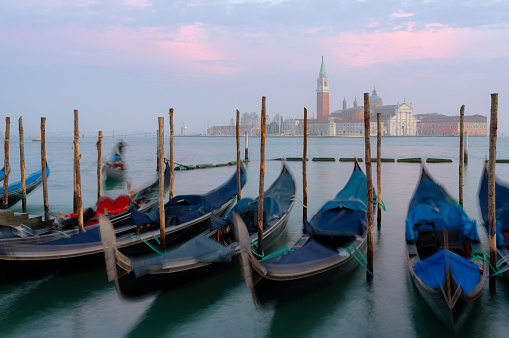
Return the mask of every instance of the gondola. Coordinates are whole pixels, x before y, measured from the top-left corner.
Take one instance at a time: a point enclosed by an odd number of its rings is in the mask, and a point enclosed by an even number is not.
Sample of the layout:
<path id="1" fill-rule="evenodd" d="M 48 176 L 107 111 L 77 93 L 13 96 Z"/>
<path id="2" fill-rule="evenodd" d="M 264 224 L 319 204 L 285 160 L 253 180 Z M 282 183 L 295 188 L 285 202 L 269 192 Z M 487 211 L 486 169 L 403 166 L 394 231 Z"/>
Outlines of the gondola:
<path id="1" fill-rule="evenodd" d="M 453 333 L 457 333 L 466 320 L 476 301 L 481 294 L 488 272 L 487 265 L 481 253 L 481 245 L 478 234 L 475 220 L 469 218 L 448 192 L 440 184 L 436 182 L 422 165 L 421 176 L 409 205 L 406 223 L 406 239 L 407 255 L 410 273 L 420 293 L 426 302 L 437 316 Z"/>
<path id="2" fill-rule="evenodd" d="M 99 198 L 94 208 L 88 208 L 84 210 L 83 215 L 85 230 L 92 229 L 94 225 L 97 226 L 99 214 L 106 214 L 116 229 L 127 232 L 135 228 L 130 225 L 131 213 L 131 209 L 134 208 L 141 212 L 148 212 L 158 203 L 159 179 L 157 178 L 153 183 L 138 191 L 133 192 L 129 195 L 121 195 L 113 199 L 107 196 L 103 196 Z M 32 217 L 27 215 L 27 220 L 21 224 L 12 225 L 4 222 L 0 222 L 0 247 L 3 240 L 8 239 L 12 242 L 16 239 L 24 240 L 36 236 L 44 239 L 49 242 L 52 237 L 58 239 L 66 235 L 71 236 L 77 234 L 78 222 L 78 218 L 77 213 L 66 214 L 49 212 L 54 218 L 50 224 L 46 225 L 42 223 L 42 219 L 36 220 L 37 216 Z M 166 193 L 169 186 L 170 180 L 170 168 L 168 163 L 166 163 L 164 177 L 164 188 Z"/>
<path id="3" fill-rule="evenodd" d="M 248 234 L 244 223 L 240 217 L 234 217 L 235 228 L 241 248 L 241 253 L 246 284 L 251 288 L 255 301 L 260 304 L 273 301 L 278 301 L 301 295 L 331 283 L 334 279 L 346 274 L 359 265 L 358 260 L 362 259 L 366 251 L 367 235 L 367 184 L 365 175 L 356 161 L 350 178 L 343 189 L 336 195 L 334 199 L 327 202 L 309 222 L 304 220 L 303 235 L 292 248 L 278 256 L 267 259 L 260 259 L 253 253 Z"/>
<path id="4" fill-rule="evenodd" d="M 8 186 L 8 206 L 9 208 L 19 202 L 23 198 L 21 186 L 21 181 L 20 181 Z M 25 181 L 26 189 L 26 193 L 27 195 L 39 186 L 42 182 L 42 169 L 27 177 Z M 0 205 L 3 205 L 3 186 L 0 186 Z M 46 176 L 49 177 L 50 171 L 48 164 L 46 164 Z"/>
<path id="5" fill-rule="evenodd" d="M 128 257 L 115 248 L 115 237 L 109 223 L 101 224 L 102 237 L 105 248 L 106 265 L 108 274 L 115 283 L 118 292 L 121 296 L 130 297 L 136 297 L 149 293 L 171 288 L 197 279 L 232 266 L 236 261 L 236 257 L 240 250 L 232 232 L 232 218 L 233 212 L 240 214 L 245 223 L 249 224 L 249 233 L 252 241 L 257 242 L 257 229 L 258 199 L 242 198 L 234 207 L 224 219 L 212 215 L 212 225 L 210 230 L 173 249 L 161 254 L 156 253 L 140 257 Z M 267 246 L 277 239 L 286 226 L 290 212 L 293 207 L 296 184 L 293 176 L 284 162 L 279 176 L 267 190 L 264 195 L 264 245 Z M 103 235 L 105 231 L 111 235 Z"/>
<path id="6" fill-rule="evenodd" d="M 0 240 L 0 272 L 30 272 L 37 273 L 70 266 L 79 267 L 85 264 L 88 266 L 102 261 L 103 248 L 98 224 L 90 227 L 83 233 L 78 233 L 77 229 L 66 232 L 55 231 L 48 235 Z M 223 214 L 233 202 L 236 192 L 236 175 L 233 175 L 227 182 L 218 188 L 204 195 L 198 195 L 176 196 L 165 204 L 166 216 L 166 242 L 168 247 L 178 244 L 185 240 L 202 232 L 210 226 L 210 217 L 212 213 Z M 125 254 L 144 254 L 150 252 L 158 243 L 160 234 L 158 217 L 159 211 L 157 207 L 151 212 L 143 213 L 135 208 L 130 208 L 130 221 L 128 225 L 115 228 L 118 248 Z M 241 181 L 244 186 L 246 179 L 245 170 L 242 166 L 241 175 Z M 191 213 L 181 211 L 193 209 Z"/>
<path id="7" fill-rule="evenodd" d="M 103 164 L 103 172 L 107 180 L 123 180 L 125 177 L 127 169 L 123 155 L 123 148 L 125 148 L 125 144 L 121 139 L 114 148 L 113 153 Z"/>
<path id="8" fill-rule="evenodd" d="M 500 180 L 496 176 L 495 181 L 495 194 L 496 234 L 497 256 L 498 256 L 497 265 L 499 269 L 497 272 L 498 274 L 502 273 L 506 278 L 509 278 L 509 195 L 509 184 Z M 484 227 L 489 238 L 489 222 L 488 199 L 488 170 L 485 164 L 479 187 L 478 196 Z"/>

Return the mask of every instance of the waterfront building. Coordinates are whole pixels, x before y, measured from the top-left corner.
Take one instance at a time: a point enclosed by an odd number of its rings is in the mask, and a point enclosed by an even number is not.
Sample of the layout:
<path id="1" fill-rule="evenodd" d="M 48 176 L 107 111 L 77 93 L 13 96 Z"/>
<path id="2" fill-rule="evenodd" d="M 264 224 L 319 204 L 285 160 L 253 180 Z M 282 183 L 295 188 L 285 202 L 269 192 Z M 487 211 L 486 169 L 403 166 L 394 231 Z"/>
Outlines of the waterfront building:
<path id="1" fill-rule="evenodd" d="M 183 124 L 181 128 L 181 136 L 186 136 L 187 134 L 187 128 L 185 124 Z"/>
<path id="2" fill-rule="evenodd" d="M 420 114 L 416 115 L 418 122 L 418 136 L 446 136 L 459 135 L 460 127 L 460 116 L 451 116 L 435 113 L 429 114 Z M 468 133 L 469 136 L 487 136 L 487 117 L 477 114 L 476 115 L 466 116 L 464 118 L 464 131 Z"/>
<path id="3" fill-rule="evenodd" d="M 377 93 L 375 87 L 370 97 L 370 107 L 371 133 L 376 135 L 376 118 L 378 113 L 380 113 L 383 126 L 382 135 L 387 136 L 417 136 L 417 119 L 412 115 L 413 107 L 404 100 L 403 104 L 389 105 L 384 105 L 381 97 Z M 333 112 L 329 115 L 335 118 L 336 124 L 336 130 L 338 134 L 348 133 L 359 134 L 363 133 L 364 128 L 363 124 L 364 118 L 364 106 L 358 106 L 356 98 L 352 108 L 347 108 L 346 98 L 344 99 L 342 109 Z"/>

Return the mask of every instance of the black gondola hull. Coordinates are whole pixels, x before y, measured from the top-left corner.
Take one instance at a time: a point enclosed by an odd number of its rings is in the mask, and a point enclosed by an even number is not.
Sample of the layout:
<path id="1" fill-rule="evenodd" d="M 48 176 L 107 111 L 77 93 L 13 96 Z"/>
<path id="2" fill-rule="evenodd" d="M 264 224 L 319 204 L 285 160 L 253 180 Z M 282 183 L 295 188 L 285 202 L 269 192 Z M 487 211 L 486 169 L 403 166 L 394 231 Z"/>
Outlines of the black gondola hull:
<path id="1" fill-rule="evenodd" d="M 150 293 L 155 293 L 164 290 L 172 289 L 181 286 L 186 285 L 191 282 L 201 282 L 205 278 L 209 278 L 238 265 L 238 251 L 233 257 L 231 262 L 219 263 L 214 263 L 208 262 L 189 264 L 171 269 L 163 270 L 136 278 L 133 272 L 128 273 L 122 269 L 117 265 L 117 273 L 118 277 L 115 283 L 118 293 L 125 297 L 132 298 L 141 296 Z M 283 218 L 268 231 L 264 235 L 263 242 L 266 247 L 270 247 L 282 233 L 287 225 L 290 209 Z"/>
<path id="2" fill-rule="evenodd" d="M 294 276 L 286 278 L 282 277 L 277 279 L 272 276 L 268 278 L 259 273 L 255 268 L 251 267 L 251 271 L 253 275 L 253 280 L 255 284 L 252 289 L 254 298 L 262 304 L 276 301 L 284 301 L 289 299 L 293 299 L 302 295 L 304 290 L 318 290 L 332 284 L 337 280 L 350 273 L 360 265 L 351 255 L 349 257 L 339 262 L 335 266 L 331 266 L 324 270 L 305 276 Z M 358 249 L 365 257 L 367 248 L 367 242 L 365 237 Z"/>

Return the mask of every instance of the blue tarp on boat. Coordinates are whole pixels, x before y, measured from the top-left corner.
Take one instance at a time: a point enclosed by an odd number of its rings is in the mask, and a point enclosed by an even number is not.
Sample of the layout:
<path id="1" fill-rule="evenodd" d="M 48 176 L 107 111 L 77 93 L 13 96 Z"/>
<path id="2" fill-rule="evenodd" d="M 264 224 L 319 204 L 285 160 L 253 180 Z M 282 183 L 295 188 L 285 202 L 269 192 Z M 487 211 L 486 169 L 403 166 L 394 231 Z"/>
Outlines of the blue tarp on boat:
<path id="1" fill-rule="evenodd" d="M 473 291 L 481 280 L 481 275 L 479 266 L 467 259 L 449 251 L 441 250 L 433 255 L 417 263 L 414 267 L 414 271 L 419 278 L 432 288 L 439 288 L 444 285 L 446 278 L 446 272 L 448 266 L 456 283 L 462 290 L 465 295 Z"/>
<path id="2" fill-rule="evenodd" d="M 64 245 L 87 244 L 94 243 L 101 243 L 99 227 L 91 229 L 86 231 L 86 232 L 75 235 L 68 238 L 63 238 L 55 241 L 51 241 L 38 244 L 43 246 Z"/>
<path id="3" fill-rule="evenodd" d="M 462 236 L 466 236 L 471 240 L 475 242 L 479 242 L 476 221 L 469 218 L 459 206 L 454 204 L 445 204 L 439 207 L 433 207 L 427 204 L 422 204 L 417 206 L 410 211 L 406 221 L 406 239 L 411 242 L 416 241 L 418 237 L 418 230 L 432 230 L 459 229 Z"/>
<path id="4" fill-rule="evenodd" d="M 497 178 L 495 180 L 495 210 L 497 220 L 496 225 L 496 234 L 497 246 L 504 246 L 507 244 L 502 232 L 509 232 L 509 188 Z M 489 221 L 488 198 L 488 172 L 486 166 L 485 166 L 478 193 L 480 207 L 484 225 L 489 233 Z"/>
<path id="5" fill-rule="evenodd" d="M 334 199 L 327 202 L 325 204 L 309 222 L 305 222 L 304 232 L 308 234 L 312 234 L 330 236 L 350 236 L 364 233 L 367 228 L 366 214 L 367 210 L 367 184 L 366 177 L 362 170 L 357 166 L 344 188 L 336 195 Z"/>
<path id="6" fill-rule="evenodd" d="M 434 181 L 426 171 L 424 166 L 422 166 L 421 177 L 409 206 L 408 215 L 406 222 L 406 241 L 411 242 L 416 241 L 418 237 L 418 230 L 432 230 L 459 229 L 462 237 L 464 236 L 475 242 L 479 242 L 479 237 L 475 220 L 469 218 L 465 213 L 462 208 L 457 205 L 451 195 L 438 183 Z"/>
<path id="7" fill-rule="evenodd" d="M 264 229 L 268 228 L 277 223 L 284 214 L 289 209 L 296 190 L 296 184 L 293 176 L 288 169 L 284 162 L 280 175 L 264 193 L 263 208 L 263 223 Z M 234 232 L 232 216 L 235 211 L 243 220 L 249 232 L 256 232 L 258 228 L 258 198 L 254 199 L 250 198 L 241 198 L 224 220 L 217 217 L 212 217 L 212 229 L 220 229 L 230 225 L 230 229 Z"/>
<path id="8" fill-rule="evenodd" d="M 236 174 L 234 174 L 226 183 L 204 195 L 183 195 L 175 196 L 165 204 L 165 208 L 166 226 L 179 225 L 198 218 L 219 208 L 236 195 L 237 191 Z M 159 226 L 160 222 L 159 215 L 159 207 L 148 213 L 142 213 L 135 209 L 131 209 L 131 223 L 135 225 L 152 224 Z M 246 171 L 243 165 L 241 165 L 241 188 L 246 184 Z"/>

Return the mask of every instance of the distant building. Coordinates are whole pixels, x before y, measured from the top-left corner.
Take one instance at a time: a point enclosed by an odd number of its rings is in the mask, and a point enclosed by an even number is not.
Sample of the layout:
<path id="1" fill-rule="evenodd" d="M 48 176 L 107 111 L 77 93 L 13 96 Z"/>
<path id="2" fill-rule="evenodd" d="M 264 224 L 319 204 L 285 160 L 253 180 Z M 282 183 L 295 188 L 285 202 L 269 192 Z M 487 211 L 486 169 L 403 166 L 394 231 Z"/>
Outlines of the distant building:
<path id="1" fill-rule="evenodd" d="M 184 123 L 181 128 L 181 136 L 187 136 L 187 128 Z"/>
<path id="2" fill-rule="evenodd" d="M 460 116 L 451 116 L 435 113 L 429 114 L 420 114 L 416 115 L 418 120 L 417 127 L 419 136 L 444 136 L 459 135 L 460 129 Z M 465 116 L 464 119 L 464 131 L 467 132 L 469 136 L 487 136 L 487 116 L 477 115 Z"/>
<path id="3" fill-rule="evenodd" d="M 329 81 L 325 69 L 323 58 L 322 55 L 322 61 L 320 71 L 317 80 L 317 119 L 321 119 L 329 116 Z"/>
<path id="4" fill-rule="evenodd" d="M 443 136 L 459 134 L 459 116 L 448 116 L 437 114 L 427 114 L 413 115 L 413 108 L 411 103 L 407 103 L 405 98 L 401 104 L 385 105 L 382 99 L 374 88 L 369 98 L 370 110 L 370 134 L 373 136 L 377 135 L 377 114 L 381 115 L 382 128 L 381 132 L 383 136 Z M 346 97 L 344 97 L 341 109 L 329 113 L 329 81 L 322 56 L 321 66 L 317 79 L 317 118 L 308 119 L 308 131 L 309 135 L 326 136 L 359 136 L 364 134 L 364 106 L 359 106 L 356 97 L 353 103 L 353 107 L 348 108 Z M 303 135 L 303 119 L 289 118 L 285 119 L 277 113 L 267 126 L 267 135 Z M 465 116 L 465 130 L 471 136 L 487 136 L 487 118 L 480 115 Z M 250 135 L 260 135 L 259 117 L 257 113 L 243 113 L 241 120 L 241 135 L 247 131 Z M 207 129 L 207 135 L 235 136 L 235 126 L 215 126 Z"/>
<path id="5" fill-rule="evenodd" d="M 364 134 L 364 106 L 359 106 L 356 97 L 352 108 L 347 107 L 346 97 L 343 101 L 342 109 L 329 113 L 329 81 L 325 69 L 323 56 L 320 71 L 317 80 L 317 119 L 308 119 L 309 129 L 310 134 L 335 136 L 336 135 L 349 134 L 360 135 Z M 391 105 L 384 105 L 381 97 L 377 95 L 375 87 L 369 99 L 371 116 L 370 119 L 372 123 L 370 133 L 375 136 L 377 132 L 376 119 L 377 114 L 380 113 L 383 126 L 382 134 L 386 136 L 417 136 L 417 119 L 412 115 L 413 107 L 404 100 L 403 104 Z M 298 123 L 302 124 L 304 120 L 300 119 Z"/>

